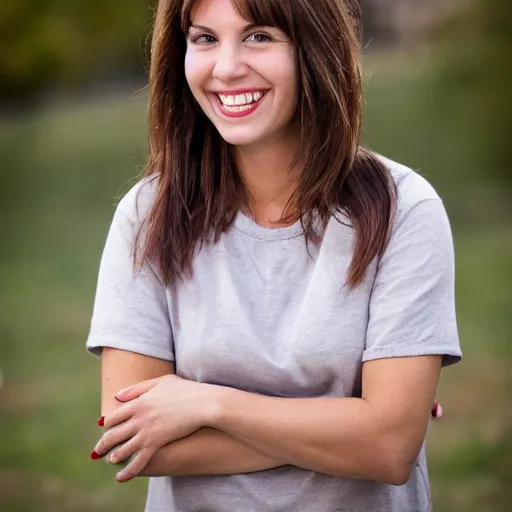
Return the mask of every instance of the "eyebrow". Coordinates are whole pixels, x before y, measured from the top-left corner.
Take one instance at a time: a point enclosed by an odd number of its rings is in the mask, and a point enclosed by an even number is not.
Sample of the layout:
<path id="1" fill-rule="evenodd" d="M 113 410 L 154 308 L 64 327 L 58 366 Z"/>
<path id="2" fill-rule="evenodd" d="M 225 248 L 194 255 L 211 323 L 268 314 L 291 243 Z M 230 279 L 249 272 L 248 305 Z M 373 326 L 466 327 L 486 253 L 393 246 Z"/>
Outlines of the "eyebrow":
<path id="1" fill-rule="evenodd" d="M 214 30 L 208 27 L 200 25 L 195 24 L 191 24 L 189 28 L 189 30 L 193 28 L 199 30 L 207 32 L 215 32 Z M 252 29 L 263 26 L 252 23 L 249 23 L 242 28 L 241 32 L 245 32 Z"/>

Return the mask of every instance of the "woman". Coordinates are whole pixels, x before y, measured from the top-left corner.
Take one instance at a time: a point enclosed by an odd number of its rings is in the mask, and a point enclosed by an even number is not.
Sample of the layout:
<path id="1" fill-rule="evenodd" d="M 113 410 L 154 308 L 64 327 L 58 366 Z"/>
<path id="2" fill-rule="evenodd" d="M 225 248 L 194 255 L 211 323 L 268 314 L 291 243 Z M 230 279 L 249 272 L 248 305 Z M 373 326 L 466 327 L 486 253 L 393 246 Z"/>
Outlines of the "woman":
<path id="1" fill-rule="evenodd" d="M 431 186 L 414 171 L 359 147 L 361 116 L 360 15 L 356 0 L 160 0 L 153 37 L 150 85 L 150 158 L 145 177 L 120 201 L 109 233 L 101 265 L 88 349 L 102 357 L 102 425 L 107 430 L 90 456 L 125 465 L 116 476 L 120 482 L 139 476 L 151 476 L 146 511 L 401 511 L 428 511 L 430 503 L 424 441 L 441 368 L 461 359 L 455 317 L 452 237 L 443 204 Z"/>

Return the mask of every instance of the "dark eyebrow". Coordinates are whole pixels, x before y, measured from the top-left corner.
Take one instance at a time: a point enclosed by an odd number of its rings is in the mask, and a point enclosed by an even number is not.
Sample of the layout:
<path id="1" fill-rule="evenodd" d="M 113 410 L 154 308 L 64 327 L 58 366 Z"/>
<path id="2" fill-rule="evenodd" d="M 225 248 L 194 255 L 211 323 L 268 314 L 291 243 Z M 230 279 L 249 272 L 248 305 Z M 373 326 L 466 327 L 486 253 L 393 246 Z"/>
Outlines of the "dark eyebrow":
<path id="1" fill-rule="evenodd" d="M 192 28 L 202 31 L 209 32 L 213 32 L 215 31 L 210 28 L 205 26 L 193 24 L 191 24 L 189 28 L 189 30 Z M 242 28 L 242 32 L 248 32 L 246 31 L 262 26 L 252 23 L 248 24 Z"/>

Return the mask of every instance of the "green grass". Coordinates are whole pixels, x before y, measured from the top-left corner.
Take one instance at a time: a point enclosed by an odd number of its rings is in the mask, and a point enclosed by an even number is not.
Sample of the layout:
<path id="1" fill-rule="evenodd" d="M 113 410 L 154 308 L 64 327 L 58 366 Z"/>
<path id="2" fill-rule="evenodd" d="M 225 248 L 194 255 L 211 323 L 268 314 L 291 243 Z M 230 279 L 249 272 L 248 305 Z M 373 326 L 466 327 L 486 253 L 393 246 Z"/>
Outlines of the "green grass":
<path id="1" fill-rule="evenodd" d="M 88 454 L 100 433 L 94 423 L 99 412 L 99 364 L 83 349 L 89 323 L 100 255 L 118 194 L 143 165 L 146 152 L 145 97 L 134 95 L 41 111 L 32 117 L 0 123 L 1 190 L 0 225 L 3 236 L 0 305 L 0 367 L 4 377 L 0 404 L 2 443 L 0 450 L 0 509 L 9 512 L 84 511 L 111 512 L 143 509 L 145 481 L 117 485 L 113 479 L 114 470 L 105 464 L 88 462 Z M 463 125 L 456 112 L 448 113 L 437 104 L 428 73 L 428 59 L 381 56 L 371 57 L 366 65 L 371 75 L 365 112 L 365 140 L 378 151 L 420 170 L 442 194 L 453 224 L 457 258 L 457 300 L 460 334 L 465 356 L 464 363 L 444 372 L 439 395 L 447 413 L 443 421 L 433 424 L 429 436 L 430 469 L 436 512 L 504 511 L 511 492 L 512 425 L 508 405 L 511 318 L 512 224 L 506 221 L 505 191 L 479 177 L 477 141 L 467 142 Z"/>

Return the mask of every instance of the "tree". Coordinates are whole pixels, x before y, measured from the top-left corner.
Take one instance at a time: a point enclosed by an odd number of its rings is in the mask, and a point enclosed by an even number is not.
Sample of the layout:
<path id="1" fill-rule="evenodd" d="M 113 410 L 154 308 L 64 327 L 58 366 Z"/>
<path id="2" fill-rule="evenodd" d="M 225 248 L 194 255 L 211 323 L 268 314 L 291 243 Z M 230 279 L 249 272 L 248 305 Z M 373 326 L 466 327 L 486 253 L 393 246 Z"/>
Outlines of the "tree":
<path id="1" fill-rule="evenodd" d="M 67 0 L 17 0 L 0 2 L 0 97 L 23 96 L 54 85 L 79 84 L 98 73 L 108 71 L 109 67 L 140 67 L 144 48 L 145 30 L 149 27 L 152 14 L 148 0 L 75 0 L 71 2 Z"/>

